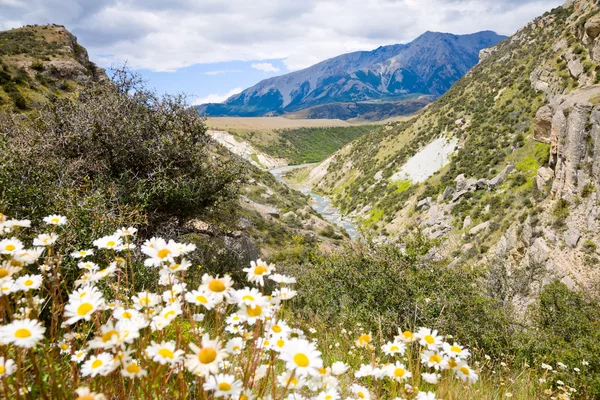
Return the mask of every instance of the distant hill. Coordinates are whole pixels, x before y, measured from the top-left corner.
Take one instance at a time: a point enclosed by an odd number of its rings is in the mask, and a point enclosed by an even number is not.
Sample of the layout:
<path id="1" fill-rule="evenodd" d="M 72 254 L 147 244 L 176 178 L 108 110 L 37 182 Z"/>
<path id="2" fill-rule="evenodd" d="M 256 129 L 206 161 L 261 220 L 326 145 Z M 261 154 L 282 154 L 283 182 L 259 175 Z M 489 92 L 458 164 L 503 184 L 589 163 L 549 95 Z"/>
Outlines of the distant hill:
<path id="1" fill-rule="evenodd" d="M 354 118 L 366 113 L 388 117 L 391 113 L 374 110 L 382 107 L 398 114 L 414 113 L 414 106 L 401 106 L 408 101 L 414 103 L 415 94 L 439 96 L 444 93 L 471 68 L 478 63 L 480 51 L 507 38 L 490 31 L 485 31 L 467 35 L 456 35 L 445 33 L 427 32 L 408 44 L 399 44 L 380 47 L 372 51 L 362 51 L 345 54 L 322 62 L 308 68 L 281 76 L 267 79 L 219 104 L 207 104 L 197 107 L 201 113 L 211 116 L 251 116 L 279 115 L 333 103 L 369 104 L 354 107 L 353 113 L 348 111 L 348 106 L 317 108 L 315 115 L 308 115 L 309 118 Z M 378 99 L 381 103 L 370 103 Z"/>
<path id="2" fill-rule="evenodd" d="M 68 96 L 74 94 L 86 83 L 99 81 L 107 79 L 105 72 L 89 60 L 87 50 L 77 43 L 77 38 L 68 31 L 63 25 L 32 25 L 0 32 L 0 108 L 21 111 L 34 109 L 48 101 L 53 96 Z"/>

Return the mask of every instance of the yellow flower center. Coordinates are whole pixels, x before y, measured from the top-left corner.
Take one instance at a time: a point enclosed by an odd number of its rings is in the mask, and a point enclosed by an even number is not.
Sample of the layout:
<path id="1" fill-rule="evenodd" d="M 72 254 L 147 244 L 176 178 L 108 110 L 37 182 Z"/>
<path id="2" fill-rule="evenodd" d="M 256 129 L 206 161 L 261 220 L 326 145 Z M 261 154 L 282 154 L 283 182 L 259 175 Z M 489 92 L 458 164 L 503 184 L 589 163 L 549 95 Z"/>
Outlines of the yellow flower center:
<path id="1" fill-rule="evenodd" d="M 130 363 L 126 368 L 127 372 L 128 372 L 132 374 L 136 374 L 140 372 L 141 371 L 141 367 L 138 364 L 134 363 Z"/>
<path id="2" fill-rule="evenodd" d="M 0 375 L 3 375 L 4 374 L 6 370 L 4 366 L 2 365 L 0 365 Z"/>
<path id="3" fill-rule="evenodd" d="M 256 299 L 252 296 L 250 295 L 246 295 L 242 297 L 242 300 L 253 301 Z"/>
<path id="4" fill-rule="evenodd" d="M 68 346 L 66 343 L 61 343 L 63 344 L 60 344 L 61 349 L 64 350 L 68 350 L 69 347 Z"/>
<path id="5" fill-rule="evenodd" d="M 429 335 L 426 335 L 424 338 L 425 342 L 429 344 L 429 345 L 434 344 L 435 340 L 433 336 Z"/>
<path id="6" fill-rule="evenodd" d="M 327 372 L 326 368 L 319 368 L 318 371 L 321 375 L 325 375 Z"/>
<path id="7" fill-rule="evenodd" d="M 366 397 L 363 392 L 358 392 L 357 394 L 359 398 L 366 398 Z"/>
<path id="8" fill-rule="evenodd" d="M 277 339 L 276 345 L 280 348 L 282 348 L 284 346 L 285 342 L 283 339 L 279 339 L 278 341 Z"/>
<path id="9" fill-rule="evenodd" d="M 468 375 L 470 375 L 470 369 L 465 366 L 464 366 L 460 368 L 460 370 L 463 374 Z"/>
<path id="10" fill-rule="evenodd" d="M 432 363 L 440 363 L 441 361 L 441 357 L 439 355 L 435 354 L 431 356 L 430 355 L 429 361 Z"/>
<path id="11" fill-rule="evenodd" d="M 451 345 L 450 351 L 456 353 L 461 353 L 462 351 L 463 350 L 459 347 L 455 345 L 453 345 L 452 347 Z"/>
<path id="12" fill-rule="evenodd" d="M 29 279 L 24 282 L 24 286 L 29 286 L 33 285 L 34 281 L 30 279 Z"/>
<path id="13" fill-rule="evenodd" d="M 14 251 L 16 248 L 16 246 L 12 244 L 8 244 L 7 246 L 6 244 L 5 250 L 8 251 Z"/>
<path id="14" fill-rule="evenodd" d="M 23 263 L 25 262 L 13 259 L 10 261 L 10 265 L 13 266 L 17 267 L 21 267 L 25 264 Z"/>
<path id="15" fill-rule="evenodd" d="M 172 316 L 175 315 L 175 311 L 173 310 L 171 310 L 167 312 L 164 316 L 165 319 L 167 319 Z"/>
<path id="16" fill-rule="evenodd" d="M 390 348 L 391 353 L 392 352 L 397 351 L 399 351 L 399 347 L 395 345 L 392 345 Z"/>
<path id="17" fill-rule="evenodd" d="M 196 295 L 196 300 L 201 303 L 206 304 L 208 302 L 205 296 L 199 295 L 197 297 Z"/>
<path id="18" fill-rule="evenodd" d="M 226 382 L 222 382 L 218 384 L 218 386 L 219 390 L 224 391 L 229 391 L 233 388 L 232 387 L 229 383 Z"/>
<path id="19" fill-rule="evenodd" d="M 275 324 L 272 328 L 273 331 L 277 333 L 280 333 L 282 330 L 280 326 L 276 325 Z"/>
<path id="20" fill-rule="evenodd" d="M 371 342 L 371 338 L 370 335 L 366 334 L 364 334 L 359 337 L 358 341 L 361 345 L 365 345 Z"/>
<path id="21" fill-rule="evenodd" d="M 325 400 L 331 400 L 334 398 L 330 395 L 326 395 L 325 398 Z"/>
<path id="22" fill-rule="evenodd" d="M 248 396 L 244 394 L 242 394 L 239 398 L 239 400 L 249 400 Z"/>
<path id="23" fill-rule="evenodd" d="M 202 348 L 198 354 L 198 359 L 201 363 L 205 364 L 209 364 L 215 360 L 217 356 L 217 354 L 216 350 L 212 348 L 206 347 L 207 348 Z"/>
<path id="24" fill-rule="evenodd" d="M 294 362 L 300 367 L 308 367 L 309 363 L 309 359 L 305 354 L 301 353 L 296 353 L 298 354 L 294 355 Z"/>
<path id="25" fill-rule="evenodd" d="M 130 312 L 126 311 L 125 310 L 122 314 L 122 317 L 128 319 L 132 318 L 132 314 Z"/>
<path id="26" fill-rule="evenodd" d="M 103 343 L 105 343 L 111 340 L 113 336 L 117 335 L 117 339 L 119 337 L 119 333 L 117 331 L 113 330 L 107 332 L 102 335 L 102 339 Z"/>
<path id="27" fill-rule="evenodd" d="M 14 335 L 16 338 L 23 339 L 27 338 L 31 336 L 31 331 L 25 328 L 21 328 L 17 330 L 16 330 Z"/>
<path id="28" fill-rule="evenodd" d="M 172 264 L 170 267 L 171 270 L 175 270 L 179 268 L 180 264 Z"/>
<path id="29" fill-rule="evenodd" d="M 403 335 L 406 339 L 412 339 L 414 338 L 414 334 L 410 331 L 405 331 L 404 330 Z"/>
<path id="30" fill-rule="evenodd" d="M 51 222 L 55 224 L 58 224 L 60 221 L 60 219 L 55 217 L 56 218 L 52 218 Z"/>
<path id="31" fill-rule="evenodd" d="M 170 350 L 166 348 L 161 348 L 158 352 L 158 354 L 164 358 L 174 359 L 174 353 Z"/>
<path id="32" fill-rule="evenodd" d="M 139 299 L 139 303 L 142 305 L 148 305 L 150 303 L 150 299 L 148 297 L 144 297 Z"/>
<path id="33" fill-rule="evenodd" d="M 5 277 L 9 275 L 9 271 L 7 269 L 1 268 L 0 269 L 0 279 Z"/>
<path id="34" fill-rule="evenodd" d="M 405 370 L 402 368 L 396 368 L 394 371 L 394 375 L 397 377 L 403 377 L 405 374 Z"/>
<path id="35" fill-rule="evenodd" d="M 222 292 L 226 289 L 223 281 L 216 279 L 214 279 L 209 283 L 208 288 L 213 292 Z"/>
<path id="36" fill-rule="evenodd" d="M 77 312 L 79 316 L 84 316 L 91 312 L 93 309 L 93 308 L 92 304 L 88 303 L 83 303 L 78 307 Z"/>
<path id="37" fill-rule="evenodd" d="M 451 369 L 456 367 L 458 365 L 456 361 L 454 359 L 450 359 L 448 362 L 448 365 Z"/>
<path id="38" fill-rule="evenodd" d="M 265 266 L 261 265 L 255 267 L 254 272 L 255 275 L 261 275 L 267 272 L 268 272 L 268 270 Z"/>
<path id="39" fill-rule="evenodd" d="M 86 395 L 80 396 L 75 400 L 95 400 L 94 396 L 90 394 Z"/>
<path id="40" fill-rule="evenodd" d="M 111 240 L 112 241 L 108 241 L 106 244 L 106 247 L 114 247 L 116 244 L 116 242 Z"/>
<path id="41" fill-rule="evenodd" d="M 249 307 L 247 310 L 248 315 L 251 317 L 259 317 L 262 313 L 262 309 L 260 306 L 256 306 L 254 307 Z"/>
<path id="42" fill-rule="evenodd" d="M 162 249 L 158 251 L 157 256 L 162 259 L 168 256 L 172 252 L 168 249 Z"/>
<path id="43" fill-rule="evenodd" d="M 103 361 L 99 359 L 96 359 L 91 365 L 92 368 L 95 369 L 101 367 L 103 365 Z"/>

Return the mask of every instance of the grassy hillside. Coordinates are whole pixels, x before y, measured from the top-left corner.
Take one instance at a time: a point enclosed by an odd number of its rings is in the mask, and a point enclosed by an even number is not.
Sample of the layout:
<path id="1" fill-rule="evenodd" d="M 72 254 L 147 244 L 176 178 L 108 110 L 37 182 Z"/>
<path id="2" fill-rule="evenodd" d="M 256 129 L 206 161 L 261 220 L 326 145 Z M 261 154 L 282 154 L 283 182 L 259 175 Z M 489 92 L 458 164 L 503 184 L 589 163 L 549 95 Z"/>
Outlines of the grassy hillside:
<path id="1" fill-rule="evenodd" d="M 75 37 L 62 26 L 58 25 L 49 25 L 39 26 L 35 25 L 6 31 L 0 32 L 0 108 L 18 111 L 25 111 L 34 109 L 46 103 L 54 97 L 74 96 L 88 82 L 99 81 L 107 78 L 104 71 L 88 60 L 87 51 L 78 43 Z"/>
<path id="2" fill-rule="evenodd" d="M 277 142 L 266 145 L 258 146 L 261 150 L 270 155 L 288 160 L 289 164 L 298 164 L 320 162 L 347 144 L 374 129 L 374 125 L 360 125 L 356 126 L 321 128 L 303 128 L 279 130 L 275 131 L 278 136 Z"/>

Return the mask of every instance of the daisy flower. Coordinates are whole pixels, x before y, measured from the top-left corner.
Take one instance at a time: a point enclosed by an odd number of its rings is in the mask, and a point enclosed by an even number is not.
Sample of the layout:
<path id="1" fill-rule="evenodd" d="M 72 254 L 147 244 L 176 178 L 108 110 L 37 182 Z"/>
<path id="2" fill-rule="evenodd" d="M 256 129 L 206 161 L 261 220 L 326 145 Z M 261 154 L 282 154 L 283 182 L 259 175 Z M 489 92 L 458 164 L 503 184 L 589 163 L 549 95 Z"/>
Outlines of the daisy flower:
<path id="1" fill-rule="evenodd" d="M 445 341 L 443 344 L 443 349 L 444 353 L 450 357 L 458 359 L 465 359 L 469 357 L 471 352 L 467 349 L 463 349 L 465 348 L 456 343 L 455 341 L 453 345 L 451 345 Z"/>
<path id="2" fill-rule="evenodd" d="M 296 283 L 296 278 L 280 274 L 273 274 L 269 276 L 269 279 L 272 280 L 277 283 L 284 284 L 292 284 Z"/>
<path id="3" fill-rule="evenodd" d="M 259 290 L 255 288 L 247 288 L 232 291 L 231 296 L 230 302 L 240 305 L 253 306 L 263 306 L 266 304 L 267 300 L 265 296 L 263 296 Z"/>
<path id="4" fill-rule="evenodd" d="M 421 373 L 421 376 L 425 382 L 429 383 L 434 385 L 438 383 L 440 378 L 441 378 L 441 375 L 436 373 Z"/>
<path id="5" fill-rule="evenodd" d="M 277 379 L 278 382 L 281 387 L 286 388 L 286 387 L 290 390 L 294 390 L 299 389 L 305 386 L 307 382 L 304 378 L 295 374 L 293 376 L 291 372 L 284 372 L 278 376 Z M 256 379 L 260 378 L 257 375 Z"/>
<path id="6" fill-rule="evenodd" d="M 212 293 L 213 293 L 218 304 L 224 300 L 222 299 L 228 299 L 230 296 L 230 290 L 233 285 L 233 281 L 229 275 L 226 275 L 221 278 L 219 276 L 213 277 L 205 273 L 202 277 L 202 283 L 199 290 L 205 289 Z"/>
<path id="7" fill-rule="evenodd" d="M 441 336 L 438 337 L 437 330 L 432 330 L 428 328 L 420 328 L 415 335 L 421 345 L 426 347 L 431 350 L 436 349 L 441 346 L 443 341 Z"/>
<path id="8" fill-rule="evenodd" d="M 361 399 L 370 400 L 371 398 L 370 394 L 368 391 L 368 389 L 363 386 L 356 384 L 351 385 L 351 390 L 353 394 Z"/>
<path id="9" fill-rule="evenodd" d="M 116 236 L 123 237 L 131 236 L 135 235 L 138 230 L 138 229 L 133 227 L 129 227 L 127 228 L 123 227 L 123 228 L 118 229 L 115 234 Z"/>
<path id="10" fill-rule="evenodd" d="M 87 351 L 83 350 L 78 350 L 80 351 L 76 351 L 71 357 L 71 361 L 73 362 L 80 363 L 85 359 L 87 355 Z"/>
<path id="11" fill-rule="evenodd" d="M 141 248 L 142 253 L 143 253 L 149 257 L 143 263 L 147 266 L 159 267 L 164 262 L 168 262 L 173 263 L 175 257 L 177 257 L 181 254 L 180 247 L 177 243 L 171 240 L 167 243 L 163 238 L 152 238 L 144 243 Z"/>
<path id="12" fill-rule="evenodd" d="M 87 250 L 81 250 L 71 253 L 71 257 L 76 259 L 83 258 L 93 255 L 94 253 L 93 249 L 89 249 Z"/>
<path id="13" fill-rule="evenodd" d="M 216 305 L 217 301 L 213 293 L 205 290 L 195 290 L 186 293 L 185 296 L 186 301 L 193 304 L 202 306 L 209 310 L 213 309 Z"/>
<path id="14" fill-rule="evenodd" d="M 474 383 L 478 380 L 478 376 L 465 362 L 461 362 L 454 370 L 455 374 L 463 381 L 469 383 L 469 384 Z"/>
<path id="15" fill-rule="evenodd" d="M 321 352 L 317 351 L 315 344 L 303 339 L 293 338 L 287 342 L 280 354 L 281 359 L 286 362 L 288 370 L 293 371 L 295 370 L 299 376 L 303 376 L 307 375 L 316 376 L 318 375 L 317 369 L 322 368 L 323 364 L 321 357 Z"/>
<path id="16" fill-rule="evenodd" d="M 184 351 L 180 350 L 176 350 L 176 345 L 174 341 L 164 341 L 158 345 L 156 342 L 152 341 L 151 345 L 150 345 L 145 349 L 147 356 L 151 358 L 154 362 L 158 362 L 162 365 L 166 364 L 170 364 L 172 365 L 177 363 L 183 359 Z"/>
<path id="17" fill-rule="evenodd" d="M 70 298 L 69 301 L 65 307 L 64 315 L 67 319 L 64 323 L 68 325 L 72 325 L 82 319 L 89 321 L 94 312 L 104 305 L 104 301 L 99 293 L 93 293 L 95 294 L 85 295 L 79 298 Z"/>
<path id="18" fill-rule="evenodd" d="M 141 368 L 137 360 L 129 360 L 126 364 L 122 370 L 121 369 L 121 374 L 125 377 L 131 379 L 140 378 L 147 375 L 147 371 Z"/>
<path id="19" fill-rule="evenodd" d="M 407 370 L 405 366 L 399 362 L 394 363 L 396 364 L 390 364 L 383 368 L 384 373 L 390 378 L 400 382 L 409 378 L 412 376 L 411 372 Z"/>
<path id="20" fill-rule="evenodd" d="M 140 292 L 136 295 L 132 297 L 132 301 L 135 308 L 139 310 L 143 308 L 151 308 L 156 306 L 161 300 L 160 296 L 156 294 L 147 291 L 145 292 Z"/>
<path id="21" fill-rule="evenodd" d="M 0 327 L 0 342 L 5 343 L 12 343 L 16 346 L 26 348 L 30 348 L 35 346 L 37 342 L 43 339 L 46 328 L 38 321 L 34 319 L 25 319 L 21 320 L 16 320 L 7 325 Z"/>
<path id="22" fill-rule="evenodd" d="M 414 399 L 419 400 L 436 400 L 436 396 L 434 392 L 418 392 L 416 398 Z"/>
<path id="23" fill-rule="evenodd" d="M 15 362 L 11 359 L 5 359 L 4 357 L 0 357 L 0 378 L 4 378 L 11 375 L 16 371 L 16 367 Z"/>
<path id="24" fill-rule="evenodd" d="M 48 216 L 43 218 L 43 220 L 46 224 L 59 226 L 60 225 L 65 225 L 67 221 L 67 218 L 63 216 L 57 215 L 50 215 Z"/>
<path id="25" fill-rule="evenodd" d="M 335 362 L 331 365 L 331 373 L 336 376 L 342 375 L 343 374 L 347 372 L 349 368 L 349 366 L 343 362 L 339 361 Z"/>
<path id="26" fill-rule="evenodd" d="M 365 347 L 371 343 L 372 339 L 372 337 L 370 333 L 368 334 L 361 334 L 357 340 L 355 341 L 355 345 L 358 347 Z"/>
<path id="27" fill-rule="evenodd" d="M 410 343 L 414 342 L 417 338 L 416 338 L 414 333 L 410 331 L 406 330 L 408 331 L 403 331 L 400 335 L 396 337 L 396 340 L 399 340 L 405 343 Z"/>
<path id="28" fill-rule="evenodd" d="M 11 255 L 22 250 L 23 250 L 23 244 L 16 238 L 12 238 L 10 239 L 6 239 L 0 240 L 0 254 L 7 254 Z"/>
<path id="29" fill-rule="evenodd" d="M 85 270 L 91 271 L 95 271 L 99 270 L 99 266 L 96 263 L 89 261 L 85 262 L 79 262 L 78 264 L 78 268 Z"/>
<path id="30" fill-rule="evenodd" d="M 110 353 L 103 352 L 97 355 L 98 356 L 93 355 L 82 365 L 81 372 L 83 377 L 89 376 L 94 377 L 98 375 L 104 376 L 112 371 L 113 357 Z"/>
<path id="31" fill-rule="evenodd" d="M 77 389 L 76 390 L 77 396 L 76 400 L 106 400 L 106 398 L 103 394 L 99 393 L 91 392 L 89 388 L 87 387 L 81 387 Z"/>
<path id="32" fill-rule="evenodd" d="M 219 374 L 214 376 L 210 376 L 204 384 L 203 389 L 207 391 L 214 390 L 214 397 L 224 397 L 238 399 L 242 391 L 242 385 L 241 381 L 235 379 L 234 375 L 223 374 Z"/>
<path id="33" fill-rule="evenodd" d="M 270 266 L 265 262 L 260 259 L 256 261 L 251 261 L 251 266 L 242 270 L 247 273 L 247 278 L 249 282 L 257 284 L 264 287 L 264 277 L 269 275 L 275 270 L 275 266 Z"/>
<path id="34" fill-rule="evenodd" d="M 42 282 L 42 275 L 25 275 L 18 278 L 15 283 L 19 289 L 25 292 L 34 289 L 40 289 Z"/>
<path id="35" fill-rule="evenodd" d="M 424 364 L 431 368 L 435 368 L 436 370 L 443 369 L 447 366 L 447 361 L 439 354 L 433 351 L 427 350 L 421 354 L 421 359 Z"/>
<path id="36" fill-rule="evenodd" d="M 209 334 L 205 334 L 202 339 L 201 348 L 192 343 L 189 345 L 194 354 L 188 354 L 185 363 L 186 368 L 193 374 L 206 377 L 210 374 L 217 374 L 219 371 L 219 363 L 224 359 L 228 357 L 228 353 L 222 349 L 218 339 L 210 340 Z"/>
<path id="37" fill-rule="evenodd" d="M 93 241 L 93 245 L 99 249 L 103 249 L 114 250 L 118 249 L 122 245 L 122 241 L 120 237 L 115 235 L 110 235 L 97 239 Z"/>
<path id="38" fill-rule="evenodd" d="M 41 234 L 36 237 L 33 241 L 33 245 L 36 246 L 50 246 L 54 244 L 58 238 L 59 236 L 54 233 L 49 234 L 51 235 L 45 234 Z"/>
<path id="39" fill-rule="evenodd" d="M 397 354 L 404 355 L 406 349 L 406 345 L 404 343 L 396 342 L 387 342 L 386 344 L 382 346 L 382 351 L 387 355 L 388 355 L 392 356 Z"/>

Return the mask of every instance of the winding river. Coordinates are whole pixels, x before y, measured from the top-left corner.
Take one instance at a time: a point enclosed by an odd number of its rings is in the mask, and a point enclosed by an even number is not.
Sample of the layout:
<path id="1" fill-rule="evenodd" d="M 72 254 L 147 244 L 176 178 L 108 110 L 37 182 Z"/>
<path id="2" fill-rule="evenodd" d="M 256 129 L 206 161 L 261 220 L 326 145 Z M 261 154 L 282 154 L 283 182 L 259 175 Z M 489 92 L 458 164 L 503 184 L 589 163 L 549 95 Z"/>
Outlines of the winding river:
<path id="1" fill-rule="evenodd" d="M 275 178 L 280 182 L 293 189 L 300 191 L 301 193 L 310 195 L 311 199 L 311 207 L 321 215 L 325 220 L 346 230 L 351 239 L 356 239 L 360 237 L 356 224 L 352 221 L 342 216 L 341 212 L 334 206 L 329 198 L 320 195 L 313 192 L 310 187 L 299 185 L 290 185 L 283 179 L 283 175 L 291 171 L 311 166 L 315 164 L 302 164 L 300 165 L 296 165 L 280 167 L 269 170 Z"/>

